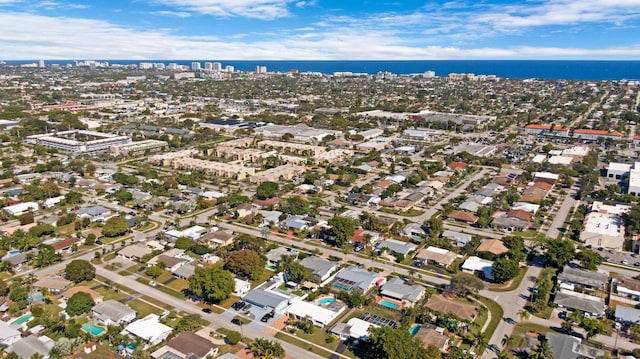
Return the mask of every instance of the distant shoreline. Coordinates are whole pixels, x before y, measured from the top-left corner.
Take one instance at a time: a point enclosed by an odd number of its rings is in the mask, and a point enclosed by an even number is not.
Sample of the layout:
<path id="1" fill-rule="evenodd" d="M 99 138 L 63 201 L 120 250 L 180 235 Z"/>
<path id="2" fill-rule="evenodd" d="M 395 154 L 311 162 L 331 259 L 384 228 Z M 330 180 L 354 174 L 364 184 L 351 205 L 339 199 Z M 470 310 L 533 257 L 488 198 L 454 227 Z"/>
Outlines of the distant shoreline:
<path id="1" fill-rule="evenodd" d="M 640 61 L 633 60 L 346 60 L 342 61 L 336 60 L 128 60 L 115 59 L 111 60 L 97 60 L 111 64 L 129 65 L 146 62 L 151 63 L 175 64 L 190 66 L 192 62 L 221 62 L 223 67 L 227 65 L 234 66 L 236 71 L 253 72 L 256 66 L 266 66 L 268 72 L 287 72 L 293 69 L 303 72 L 317 72 L 325 74 L 332 74 L 338 72 L 345 72 L 375 74 L 382 72 L 401 75 L 418 74 L 423 74 L 428 71 L 434 71 L 437 76 L 446 76 L 450 73 L 472 73 L 478 75 L 494 75 L 501 78 L 528 79 L 533 78 L 556 80 L 576 80 L 591 81 L 614 80 L 635 80 L 640 79 Z M 3 60 L 8 65 L 38 63 L 34 60 Z M 55 64 L 64 65 L 73 64 L 74 60 L 44 60 L 47 65 Z"/>

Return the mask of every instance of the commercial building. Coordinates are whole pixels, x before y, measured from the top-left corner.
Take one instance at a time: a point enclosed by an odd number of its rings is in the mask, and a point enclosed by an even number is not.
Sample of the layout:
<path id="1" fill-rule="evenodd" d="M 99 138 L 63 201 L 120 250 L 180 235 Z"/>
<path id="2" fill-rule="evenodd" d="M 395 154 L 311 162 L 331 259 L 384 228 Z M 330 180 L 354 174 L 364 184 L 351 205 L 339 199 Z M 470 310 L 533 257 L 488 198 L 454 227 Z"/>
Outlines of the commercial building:
<path id="1" fill-rule="evenodd" d="M 583 230 L 580 234 L 580 240 L 586 244 L 595 247 L 602 247 L 620 250 L 623 248 L 625 231 L 622 218 L 621 216 L 629 211 L 631 207 L 626 205 L 606 205 L 601 202 L 594 202 L 591 208 L 591 212 L 585 217 Z"/>
<path id="2" fill-rule="evenodd" d="M 306 142 L 320 142 L 327 136 L 332 135 L 336 137 L 342 137 L 342 132 L 334 130 L 320 129 L 312 128 L 303 124 L 299 124 L 294 126 L 280 125 L 271 125 L 255 128 L 254 133 L 259 136 L 267 138 L 282 138 L 283 135 L 288 134 L 292 135 L 295 141 Z"/>
<path id="3" fill-rule="evenodd" d="M 142 155 L 148 153 L 158 152 L 168 146 L 168 142 L 150 139 L 149 140 L 145 140 L 131 143 L 127 144 L 117 145 L 110 148 L 110 154 L 114 156 L 124 156 L 122 157 Z"/>
<path id="4" fill-rule="evenodd" d="M 111 147 L 119 145 L 125 145 L 131 143 L 131 139 L 129 137 L 92 131 L 80 130 L 72 130 L 58 132 L 54 134 L 43 134 L 27 136 L 26 142 L 50 148 L 54 148 L 64 152 L 88 154 L 108 151 Z"/>

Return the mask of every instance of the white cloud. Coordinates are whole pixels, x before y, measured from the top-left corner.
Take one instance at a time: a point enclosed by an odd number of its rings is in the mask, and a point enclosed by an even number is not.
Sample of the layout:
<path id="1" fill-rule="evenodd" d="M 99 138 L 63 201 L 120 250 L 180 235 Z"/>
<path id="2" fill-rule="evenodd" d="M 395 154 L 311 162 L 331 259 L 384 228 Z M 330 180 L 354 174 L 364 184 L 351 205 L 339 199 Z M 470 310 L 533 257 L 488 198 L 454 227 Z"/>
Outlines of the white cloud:
<path id="1" fill-rule="evenodd" d="M 187 12 L 169 11 L 155 11 L 150 13 L 150 14 L 160 16 L 165 16 L 183 18 L 187 18 L 191 16 L 191 14 Z"/>
<path id="2" fill-rule="evenodd" d="M 206 15 L 225 17 L 243 17 L 260 19 L 265 20 L 272 20 L 278 18 L 286 17 L 290 15 L 287 6 L 295 0 L 147 0 L 153 3 L 169 6 L 186 11 L 194 12 Z"/>
<path id="3" fill-rule="evenodd" d="M 230 60 L 237 59 L 311 60 L 402 59 L 494 59 L 498 58 L 515 59 L 549 59 L 560 58 L 599 59 L 617 59 L 636 58 L 640 56 L 640 44 L 624 47 L 602 48 L 597 49 L 550 47 L 471 47 L 449 46 L 406 38 L 401 32 L 386 29 L 362 28 L 344 26 L 299 28 L 291 32 L 274 33 L 269 36 L 232 36 L 224 40 L 211 36 L 177 36 L 167 29 L 142 31 L 99 20 L 62 17 L 52 17 L 23 13 L 6 13 L 0 13 L 0 52 L 5 60 L 16 59 L 88 59 L 186 59 L 190 58 Z"/>

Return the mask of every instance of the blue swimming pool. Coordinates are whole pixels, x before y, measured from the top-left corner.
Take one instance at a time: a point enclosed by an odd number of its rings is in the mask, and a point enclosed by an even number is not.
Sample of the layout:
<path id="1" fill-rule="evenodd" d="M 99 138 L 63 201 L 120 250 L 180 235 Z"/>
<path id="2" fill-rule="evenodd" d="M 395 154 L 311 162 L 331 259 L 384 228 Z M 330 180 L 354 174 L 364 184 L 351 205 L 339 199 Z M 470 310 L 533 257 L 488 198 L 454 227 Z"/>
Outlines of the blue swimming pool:
<path id="1" fill-rule="evenodd" d="M 415 336 L 420 329 L 421 327 L 421 325 L 417 324 L 413 324 L 415 325 L 412 325 L 409 331 L 412 336 Z"/>
<path id="2" fill-rule="evenodd" d="M 393 310 L 397 310 L 399 307 L 398 305 L 392 302 L 385 300 L 380 300 L 378 304 L 382 306 Z"/>
<path id="3" fill-rule="evenodd" d="M 28 313 L 20 317 L 14 321 L 13 320 L 12 324 L 21 325 L 25 324 L 27 322 L 33 318 L 32 314 Z"/>
<path id="4" fill-rule="evenodd" d="M 267 269 L 272 271 L 276 271 L 277 269 L 277 267 L 272 265 L 269 265 L 265 267 Z"/>
<path id="5" fill-rule="evenodd" d="M 7 253 L 10 255 L 13 255 L 21 253 L 21 251 L 19 250 L 11 250 Z"/>
<path id="6" fill-rule="evenodd" d="M 337 300 L 333 297 L 325 297 L 317 300 L 317 304 L 322 306 L 327 305 L 336 301 Z"/>
<path id="7" fill-rule="evenodd" d="M 86 332 L 94 336 L 98 336 L 102 334 L 105 330 L 105 328 L 97 326 L 90 322 L 82 326 L 82 329 Z"/>
<path id="8" fill-rule="evenodd" d="M 29 295 L 25 298 L 28 300 L 37 300 L 44 301 L 45 299 L 45 297 L 41 294 L 31 294 L 33 295 Z"/>
<path id="9" fill-rule="evenodd" d="M 337 282 L 333 284 L 332 287 L 337 290 L 350 291 L 351 287 L 345 284 L 339 283 L 337 283 Z"/>

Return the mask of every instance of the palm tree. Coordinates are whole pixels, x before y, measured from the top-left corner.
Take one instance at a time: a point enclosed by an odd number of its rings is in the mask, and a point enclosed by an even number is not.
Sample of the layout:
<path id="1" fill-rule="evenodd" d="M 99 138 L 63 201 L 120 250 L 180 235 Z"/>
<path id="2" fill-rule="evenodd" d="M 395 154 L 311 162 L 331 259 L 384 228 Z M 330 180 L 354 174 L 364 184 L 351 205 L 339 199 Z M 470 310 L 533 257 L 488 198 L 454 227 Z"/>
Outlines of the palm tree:
<path id="1" fill-rule="evenodd" d="M 521 322 L 525 320 L 527 320 L 531 317 L 531 313 L 527 310 L 526 309 L 522 309 L 518 311 L 517 314 Z"/>
<path id="2" fill-rule="evenodd" d="M 261 338 L 257 338 L 251 345 L 251 349 L 255 357 L 261 359 L 271 359 L 284 358 L 285 352 L 280 343 Z"/>
<path id="3" fill-rule="evenodd" d="M 501 342 L 502 346 L 507 348 L 511 345 L 513 344 L 515 338 L 513 336 L 506 334 L 505 334 L 502 339 Z"/>
<path id="4" fill-rule="evenodd" d="M 573 325 L 572 321 L 568 320 L 564 320 L 561 325 L 561 327 L 565 332 L 569 333 L 572 331 Z"/>
<path id="5" fill-rule="evenodd" d="M 512 354 L 510 352 L 506 351 L 497 350 L 495 353 L 494 359 L 509 359 L 513 358 Z"/>
<path id="6" fill-rule="evenodd" d="M 481 347 L 483 349 L 487 347 L 488 345 L 488 341 L 487 337 L 485 333 L 479 330 L 473 333 L 472 334 L 471 341 L 473 345 L 481 351 Z"/>
<path id="7" fill-rule="evenodd" d="M 552 356 L 552 350 L 550 346 L 547 341 L 540 341 L 533 349 L 530 353 L 529 355 L 529 359 L 544 359 L 551 358 Z"/>

